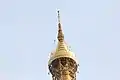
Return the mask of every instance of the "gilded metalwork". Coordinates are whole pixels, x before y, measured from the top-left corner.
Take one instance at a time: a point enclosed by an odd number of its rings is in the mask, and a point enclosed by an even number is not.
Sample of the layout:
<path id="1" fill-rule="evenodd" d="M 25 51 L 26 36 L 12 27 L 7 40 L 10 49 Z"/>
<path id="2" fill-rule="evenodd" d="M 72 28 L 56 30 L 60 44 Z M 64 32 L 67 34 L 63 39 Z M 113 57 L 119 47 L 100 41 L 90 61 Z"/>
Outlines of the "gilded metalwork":
<path id="1" fill-rule="evenodd" d="M 49 60 L 48 65 L 50 72 L 52 75 L 53 80 L 76 80 L 76 76 L 77 68 L 78 67 L 76 58 L 74 54 L 73 55 L 73 51 L 72 53 L 66 44 L 65 45 L 64 39 L 64 35 L 62 31 L 60 20 L 60 15 L 58 10 L 58 38 L 57 36 L 58 40 L 58 44 L 55 52 L 52 53 Z"/>

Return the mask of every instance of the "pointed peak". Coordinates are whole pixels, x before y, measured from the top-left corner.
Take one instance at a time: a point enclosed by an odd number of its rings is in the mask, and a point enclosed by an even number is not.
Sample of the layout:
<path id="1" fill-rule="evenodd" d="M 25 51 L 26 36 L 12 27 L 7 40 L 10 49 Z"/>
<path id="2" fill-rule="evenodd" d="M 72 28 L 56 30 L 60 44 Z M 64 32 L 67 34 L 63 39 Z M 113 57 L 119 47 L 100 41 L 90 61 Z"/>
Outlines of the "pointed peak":
<path id="1" fill-rule="evenodd" d="M 57 13 L 58 11 L 58 37 L 57 37 L 59 42 L 63 42 L 64 40 L 64 35 L 62 31 L 60 20 L 60 11 L 58 9 Z"/>
<path id="2" fill-rule="evenodd" d="M 60 11 L 58 9 L 57 13 L 58 11 L 58 23 L 60 23 Z"/>
<path id="3" fill-rule="evenodd" d="M 60 16 L 60 11 L 58 9 L 57 13 L 58 11 L 58 26 L 59 30 L 63 30 L 61 28 Z"/>

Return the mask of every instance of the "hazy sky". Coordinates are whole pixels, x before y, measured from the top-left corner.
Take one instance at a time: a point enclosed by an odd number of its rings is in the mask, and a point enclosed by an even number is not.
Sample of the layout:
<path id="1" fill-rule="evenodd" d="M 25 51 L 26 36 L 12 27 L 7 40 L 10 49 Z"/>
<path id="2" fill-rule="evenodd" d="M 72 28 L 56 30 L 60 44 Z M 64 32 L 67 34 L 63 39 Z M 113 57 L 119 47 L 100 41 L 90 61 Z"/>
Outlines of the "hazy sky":
<path id="1" fill-rule="evenodd" d="M 49 57 L 50 52 L 54 50 L 56 46 L 57 42 L 54 45 L 54 40 L 56 39 L 57 31 L 57 12 L 56 14 L 57 9 L 60 9 L 62 24 L 66 42 L 71 46 L 72 50 L 77 56 L 77 58 L 80 64 L 80 72 L 77 76 L 77 80 L 120 80 L 120 0 L 0 0 L 0 80 L 51 80 L 51 76 L 46 73 L 48 73 L 47 64 Z"/>

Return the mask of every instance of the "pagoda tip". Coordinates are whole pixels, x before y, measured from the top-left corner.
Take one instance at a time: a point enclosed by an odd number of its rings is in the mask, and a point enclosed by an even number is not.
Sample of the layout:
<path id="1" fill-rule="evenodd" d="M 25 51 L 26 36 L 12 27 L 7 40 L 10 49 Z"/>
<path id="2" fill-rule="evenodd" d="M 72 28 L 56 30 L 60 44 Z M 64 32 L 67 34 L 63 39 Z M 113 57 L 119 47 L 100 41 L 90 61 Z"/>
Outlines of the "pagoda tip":
<path id="1" fill-rule="evenodd" d="M 60 23 L 60 11 L 58 9 L 57 13 L 58 11 L 58 23 Z"/>

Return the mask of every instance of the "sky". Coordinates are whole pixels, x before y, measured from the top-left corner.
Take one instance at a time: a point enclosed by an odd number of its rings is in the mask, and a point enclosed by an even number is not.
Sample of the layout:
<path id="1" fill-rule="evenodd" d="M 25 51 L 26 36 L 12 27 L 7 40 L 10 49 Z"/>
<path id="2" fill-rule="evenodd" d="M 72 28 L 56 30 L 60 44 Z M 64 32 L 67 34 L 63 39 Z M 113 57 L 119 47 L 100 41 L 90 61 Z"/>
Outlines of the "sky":
<path id="1" fill-rule="evenodd" d="M 57 40 L 56 36 L 57 36 L 57 9 L 60 9 L 62 26 L 65 36 L 65 40 L 77 57 L 80 66 L 77 70 L 81 73 L 77 73 L 77 80 L 120 80 L 120 0 L 0 0 L 0 80 L 51 80 L 51 75 L 48 75 L 49 70 L 48 69 L 48 62 L 50 53 L 54 50 L 57 44 L 57 41 L 54 44 L 54 40 Z"/>

